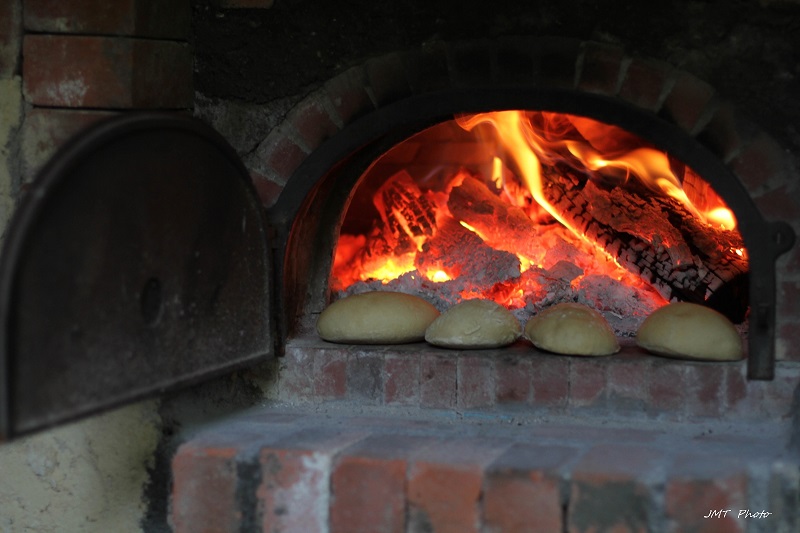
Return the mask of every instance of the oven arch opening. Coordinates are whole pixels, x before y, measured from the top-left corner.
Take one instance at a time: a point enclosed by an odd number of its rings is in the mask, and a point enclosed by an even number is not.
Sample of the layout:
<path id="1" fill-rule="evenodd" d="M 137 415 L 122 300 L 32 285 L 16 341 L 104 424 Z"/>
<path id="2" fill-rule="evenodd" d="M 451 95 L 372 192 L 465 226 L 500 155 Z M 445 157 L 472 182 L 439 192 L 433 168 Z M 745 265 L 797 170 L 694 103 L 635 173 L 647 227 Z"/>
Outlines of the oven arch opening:
<path id="1" fill-rule="evenodd" d="M 310 330 L 313 318 L 330 300 L 329 278 L 333 251 L 343 217 L 359 179 L 374 161 L 393 146 L 416 133 L 459 114 L 516 109 L 534 109 L 585 116 L 629 131 L 672 155 L 693 169 L 708 182 L 736 215 L 742 237 L 750 254 L 750 314 L 748 373 L 749 379 L 772 379 L 774 374 L 775 338 L 775 261 L 780 254 L 791 248 L 794 238 L 791 228 L 783 222 L 769 222 L 762 216 L 744 186 L 720 158 L 683 130 L 661 117 L 613 97 L 560 88 L 496 87 L 445 90 L 412 96 L 376 110 L 353 122 L 310 154 L 295 171 L 269 215 L 272 221 L 293 221 L 292 225 L 276 223 L 273 227 L 291 227 L 291 232 L 278 236 L 285 263 L 276 266 L 282 276 L 284 291 L 280 296 L 284 311 L 283 337 Z"/>

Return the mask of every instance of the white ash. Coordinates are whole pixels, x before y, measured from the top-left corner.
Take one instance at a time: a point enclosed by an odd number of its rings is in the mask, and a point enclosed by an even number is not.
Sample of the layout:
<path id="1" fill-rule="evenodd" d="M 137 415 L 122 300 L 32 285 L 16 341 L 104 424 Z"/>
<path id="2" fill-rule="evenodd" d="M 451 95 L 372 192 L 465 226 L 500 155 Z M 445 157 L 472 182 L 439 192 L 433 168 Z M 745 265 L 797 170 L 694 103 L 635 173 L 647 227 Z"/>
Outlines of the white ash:
<path id="1" fill-rule="evenodd" d="M 517 282 L 525 289 L 524 306 L 510 309 L 522 325 L 532 316 L 553 305 L 564 302 L 578 302 L 598 310 L 607 320 L 617 335 L 623 337 L 633 337 L 643 319 L 659 306 L 659 301 L 643 289 L 634 288 L 605 275 L 588 275 L 578 280 L 582 269 L 566 261 L 561 261 L 548 271 L 533 268 L 518 277 L 509 277 L 505 282 Z M 394 291 L 414 295 L 425 299 L 442 312 L 466 298 L 479 298 L 485 296 L 480 292 L 469 287 L 475 287 L 474 280 L 457 279 L 444 282 L 431 282 L 415 271 L 404 274 L 385 284 L 379 281 L 359 282 L 336 294 L 336 298 L 372 291 Z M 577 280 L 577 284 L 573 287 L 572 280 Z"/>

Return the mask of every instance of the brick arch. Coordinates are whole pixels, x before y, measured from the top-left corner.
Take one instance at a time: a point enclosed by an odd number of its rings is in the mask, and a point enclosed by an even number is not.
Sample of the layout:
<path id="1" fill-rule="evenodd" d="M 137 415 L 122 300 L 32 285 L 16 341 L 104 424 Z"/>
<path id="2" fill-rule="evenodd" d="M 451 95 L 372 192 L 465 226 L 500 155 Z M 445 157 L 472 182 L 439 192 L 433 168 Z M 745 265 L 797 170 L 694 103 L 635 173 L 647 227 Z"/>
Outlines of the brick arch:
<path id="1" fill-rule="evenodd" d="M 774 202 L 792 183 L 792 170 L 782 148 L 768 135 L 721 98 L 708 83 L 663 61 L 630 56 L 619 46 L 560 38 L 519 37 L 469 42 L 435 43 L 412 51 L 391 53 L 350 68 L 327 82 L 296 105 L 281 124 L 269 133 L 248 163 L 265 206 L 272 205 L 295 171 L 309 155 L 326 141 L 363 116 L 409 97 L 441 90 L 488 86 L 552 88 L 606 96 L 631 104 L 646 113 L 653 114 L 678 127 L 719 158 L 744 185 L 763 213 L 793 218 L 800 208 L 787 200 Z"/>

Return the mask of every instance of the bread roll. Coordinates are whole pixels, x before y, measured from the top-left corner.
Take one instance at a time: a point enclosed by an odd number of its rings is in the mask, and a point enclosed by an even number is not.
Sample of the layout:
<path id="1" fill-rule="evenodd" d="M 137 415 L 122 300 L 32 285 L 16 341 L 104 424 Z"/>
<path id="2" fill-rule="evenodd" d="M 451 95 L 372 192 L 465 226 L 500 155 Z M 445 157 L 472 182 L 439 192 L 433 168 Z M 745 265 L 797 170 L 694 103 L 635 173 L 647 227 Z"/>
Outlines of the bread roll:
<path id="1" fill-rule="evenodd" d="M 441 314 L 435 307 L 420 297 L 402 293 L 376 291 L 346 297 L 331 304 L 321 313 L 317 323 L 317 330 L 320 337 L 327 341 L 339 343 L 364 344 L 397 344 L 423 341 L 427 327 Z"/>
<path id="2" fill-rule="evenodd" d="M 678 358 L 715 361 L 741 360 L 744 355 L 742 341 L 734 325 L 724 316 L 716 311 L 698 304 L 683 302 L 669 304 L 656 310 L 646 318 L 638 330 L 636 338 L 637 345 L 654 354 Z"/>
<path id="3" fill-rule="evenodd" d="M 603 316 L 594 309 L 578 303 L 561 303 L 542 311 L 528 321 L 525 327 L 526 337 L 538 348 L 560 354 L 590 356 L 610 355 L 619 351 L 620 347 L 613 331 Z"/>
<path id="4" fill-rule="evenodd" d="M 504 307 L 490 300 L 475 299 L 464 301 L 453 306 L 436 319 L 428 328 L 425 335 L 425 340 L 433 345 L 447 348 L 466 349 L 474 349 L 495 348 L 509 345 L 516 341 L 521 335 L 521 326 L 515 316 Z"/>

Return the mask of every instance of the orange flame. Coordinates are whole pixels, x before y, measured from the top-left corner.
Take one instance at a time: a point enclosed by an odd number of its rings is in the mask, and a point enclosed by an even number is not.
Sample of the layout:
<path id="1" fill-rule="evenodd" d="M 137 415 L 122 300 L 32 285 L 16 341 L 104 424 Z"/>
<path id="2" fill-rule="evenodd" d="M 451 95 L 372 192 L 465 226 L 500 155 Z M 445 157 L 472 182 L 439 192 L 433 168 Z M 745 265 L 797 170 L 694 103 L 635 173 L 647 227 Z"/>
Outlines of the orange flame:
<path id="1" fill-rule="evenodd" d="M 487 123 L 493 125 L 499 138 L 520 170 L 521 176 L 536 202 L 558 221 L 578 234 L 556 211 L 541 192 L 544 186 L 541 173 L 541 161 L 550 163 L 568 152 L 591 171 L 602 171 L 624 182 L 634 178 L 651 190 L 677 199 L 694 215 L 707 223 L 729 230 L 735 229 L 736 222 L 732 212 L 724 206 L 724 202 L 714 194 L 715 204 L 706 210 L 699 210 L 685 192 L 680 180 L 675 174 L 665 153 L 648 147 L 624 147 L 617 142 L 611 152 L 604 155 L 594 147 L 593 143 L 609 145 L 608 139 L 634 139 L 631 135 L 616 127 L 598 122 L 591 119 L 564 114 L 542 113 L 545 123 L 541 130 L 536 129 L 523 111 L 500 111 L 460 117 L 455 120 L 468 131 L 479 124 Z M 553 132 L 568 132 L 571 126 L 588 136 L 579 140 L 562 137 L 552 141 Z"/>
<path id="2" fill-rule="evenodd" d="M 394 202 L 395 196 L 382 197 L 376 193 L 373 202 L 381 217 L 369 235 L 340 235 L 334 260 L 332 287 L 339 291 L 358 281 L 380 280 L 384 283 L 416 270 L 423 279 L 435 283 L 448 283 L 460 277 L 462 268 L 446 261 L 418 259 L 428 251 L 440 228 L 454 221 L 491 249 L 509 252 L 518 260 L 520 278 L 503 281 L 487 289 L 467 285 L 460 297 L 488 297 L 509 307 L 522 307 L 531 295 L 546 296 L 541 291 L 541 272 L 554 270 L 562 260 L 584 274 L 567 274 L 569 283 L 577 288 L 588 275 L 601 274 L 630 286 L 652 291 L 640 278 L 624 269 L 597 243 L 593 242 L 560 213 L 548 200 L 543 169 L 561 162 L 582 166 L 592 175 L 613 185 L 631 185 L 676 199 L 696 218 L 716 228 L 731 230 L 736 227 L 736 220 L 721 198 L 689 168 L 674 167 L 667 154 L 646 145 L 637 137 L 621 129 L 588 118 L 549 112 L 500 111 L 458 117 L 455 122 L 467 132 L 479 128 L 486 154 L 480 170 L 463 171 L 456 167 L 434 188 L 412 180 L 410 167 L 384 182 L 383 190 L 396 176 L 398 180 L 389 193 L 402 195 L 402 201 Z M 545 229 L 528 239 L 536 242 L 524 251 L 508 248 L 492 225 L 479 227 L 453 216 L 448 206 L 449 194 L 475 172 L 482 175 L 488 191 L 513 209 L 521 210 L 534 224 Z M 745 257 L 746 249 L 732 248 L 729 252 Z M 400 239 L 405 243 L 404 248 L 394 247 Z M 419 203 L 409 202 L 408 197 L 421 199 Z M 566 251 L 555 253 L 566 242 Z M 579 250 L 583 255 L 579 257 L 569 250 Z M 467 251 L 464 262 L 471 260 Z"/>

